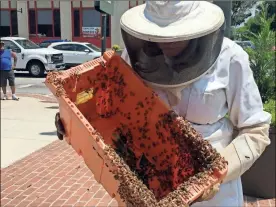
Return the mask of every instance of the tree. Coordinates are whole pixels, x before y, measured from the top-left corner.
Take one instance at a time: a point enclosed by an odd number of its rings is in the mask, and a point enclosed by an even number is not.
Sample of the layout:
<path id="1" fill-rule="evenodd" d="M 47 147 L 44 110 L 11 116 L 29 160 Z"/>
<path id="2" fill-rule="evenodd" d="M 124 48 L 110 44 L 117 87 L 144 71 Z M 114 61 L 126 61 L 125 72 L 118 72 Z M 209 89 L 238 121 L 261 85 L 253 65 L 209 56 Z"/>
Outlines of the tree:
<path id="1" fill-rule="evenodd" d="M 251 16 L 251 12 L 250 9 L 256 4 L 257 0 L 249 0 L 247 1 L 232 1 L 232 9 L 231 22 L 232 26 L 237 26 L 244 22 L 245 19 Z"/>
<path id="2" fill-rule="evenodd" d="M 260 27 L 260 31 L 256 34 L 254 32 L 250 31 L 243 35 L 250 41 L 254 44 L 255 48 L 247 48 L 246 50 L 249 55 L 250 59 L 250 64 L 253 71 L 254 77 L 259 88 L 262 98 L 263 102 L 267 102 L 270 98 L 274 99 L 274 96 L 276 87 L 274 79 L 275 71 L 275 51 L 272 50 L 272 47 L 275 46 L 275 32 L 271 30 L 271 23 L 274 21 L 275 15 L 268 17 L 268 4 L 261 4 L 261 8 L 260 12 L 258 16 L 254 17 L 254 23 Z"/>
<path id="3" fill-rule="evenodd" d="M 274 1 L 266 1 L 262 3 L 266 6 L 267 6 L 267 17 L 269 18 L 274 16 L 276 12 L 276 2 Z M 275 31 L 276 31 L 276 20 L 275 17 L 271 24 L 270 28 Z M 261 6 L 260 4 L 257 8 L 258 11 L 261 11 Z"/>
<path id="4" fill-rule="evenodd" d="M 260 25 L 256 22 L 257 18 L 254 18 L 259 16 L 262 9 L 262 5 L 266 6 L 267 8 L 267 17 L 270 18 L 275 14 L 276 10 L 276 2 L 274 1 L 265 1 L 257 5 L 255 12 L 255 17 L 252 17 L 248 19 L 245 23 L 243 27 L 237 28 L 232 28 L 232 39 L 241 40 L 241 41 L 248 40 L 245 36 L 240 36 L 241 33 L 244 32 L 250 31 L 256 34 L 260 32 Z M 250 6 L 251 1 L 245 2 L 247 1 L 234 1 L 232 5 L 232 26 L 236 26 L 243 22 L 249 15 L 250 17 L 250 9 L 245 12 L 243 11 L 246 10 L 246 5 Z M 274 19 L 271 23 L 270 28 L 274 31 L 276 31 L 276 18 L 274 18 Z M 251 5 L 252 6 L 248 8 L 250 8 L 253 6 Z"/>
<path id="5" fill-rule="evenodd" d="M 267 9 L 267 14 L 266 12 L 267 18 L 272 18 L 276 11 L 276 2 L 274 1 L 264 1 L 261 3 L 256 7 L 255 16 L 248 19 L 245 23 L 243 27 L 237 28 L 233 28 L 233 37 L 235 40 L 239 40 L 243 41 L 248 40 L 245 36 L 240 36 L 240 34 L 245 33 L 246 33 L 249 31 L 254 33 L 257 34 L 260 32 L 260 25 L 258 22 L 258 17 L 260 14 L 262 10 L 262 6 L 265 6 Z M 276 31 L 276 18 L 274 18 L 274 19 L 271 23 L 270 28 L 271 30 Z"/>
<path id="6" fill-rule="evenodd" d="M 253 17 L 251 17 L 244 25 L 243 27 L 235 28 L 234 27 L 232 31 L 233 33 L 233 37 L 235 40 L 246 41 L 248 40 L 247 35 L 251 33 L 258 34 L 260 31 L 260 25 L 259 25 L 257 16 Z"/>

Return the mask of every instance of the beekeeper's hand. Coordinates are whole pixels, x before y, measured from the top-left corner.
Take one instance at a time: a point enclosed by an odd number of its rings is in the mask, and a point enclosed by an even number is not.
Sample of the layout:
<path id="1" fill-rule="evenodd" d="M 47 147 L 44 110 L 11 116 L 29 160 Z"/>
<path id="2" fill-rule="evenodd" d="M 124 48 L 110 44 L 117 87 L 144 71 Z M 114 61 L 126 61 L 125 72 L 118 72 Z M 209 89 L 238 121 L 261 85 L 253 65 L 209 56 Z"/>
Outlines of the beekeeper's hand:
<path id="1" fill-rule="evenodd" d="M 219 191 L 220 183 L 218 183 L 211 188 L 205 191 L 204 192 L 196 201 L 197 202 L 207 201 L 213 198 L 218 192 Z"/>
<path id="2" fill-rule="evenodd" d="M 65 130 L 62 122 L 60 117 L 60 113 L 58 113 L 60 112 L 56 113 L 55 120 L 55 124 L 57 131 L 57 135 L 60 140 L 63 140 L 63 136 L 65 135 Z"/>

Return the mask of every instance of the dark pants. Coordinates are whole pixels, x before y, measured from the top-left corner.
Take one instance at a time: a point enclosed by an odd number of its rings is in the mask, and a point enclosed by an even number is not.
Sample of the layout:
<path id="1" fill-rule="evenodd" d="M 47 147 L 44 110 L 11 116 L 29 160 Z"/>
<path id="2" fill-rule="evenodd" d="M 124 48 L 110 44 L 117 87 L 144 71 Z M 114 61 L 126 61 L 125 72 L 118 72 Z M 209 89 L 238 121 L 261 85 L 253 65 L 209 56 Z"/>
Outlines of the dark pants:
<path id="1" fill-rule="evenodd" d="M 7 81 L 9 81 L 9 86 L 15 86 L 15 75 L 13 70 L 1 70 L 1 87 L 6 87 L 7 85 Z"/>

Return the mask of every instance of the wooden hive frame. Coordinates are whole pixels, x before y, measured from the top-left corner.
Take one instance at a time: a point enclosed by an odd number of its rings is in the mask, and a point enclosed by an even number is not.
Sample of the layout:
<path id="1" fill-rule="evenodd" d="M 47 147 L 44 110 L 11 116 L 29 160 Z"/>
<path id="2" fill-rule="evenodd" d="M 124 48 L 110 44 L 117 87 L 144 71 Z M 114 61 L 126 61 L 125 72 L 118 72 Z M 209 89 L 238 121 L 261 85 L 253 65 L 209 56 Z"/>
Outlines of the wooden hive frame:
<path id="1" fill-rule="evenodd" d="M 111 132 L 108 128 L 108 121 L 105 125 L 96 122 L 90 123 L 88 117 L 81 111 L 89 111 L 90 105 L 85 107 L 80 105 L 92 99 L 95 94 L 94 89 L 89 88 L 89 84 L 83 83 L 84 79 L 79 78 L 91 72 L 92 75 L 96 71 L 100 71 L 108 65 L 121 70 L 128 79 L 140 89 L 141 88 L 148 94 L 152 94 L 152 90 L 146 86 L 124 61 L 112 51 L 105 53 L 103 57 L 97 59 L 83 64 L 65 71 L 48 73 L 45 83 L 48 88 L 56 95 L 59 105 L 61 118 L 66 130 L 65 140 L 73 147 L 78 154 L 82 156 L 86 164 L 92 172 L 97 182 L 101 183 L 107 192 L 118 201 L 119 206 L 158 206 L 188 206 L 197 200 L 205 190 L 222 181 L 227 172 L 227 164 L 223 158 L 214 150 L 208 142 L 203 140 L 201 136 L 184 120 L 178 118 L 174 119 L 180 127 L 182 122 L 187 126 L 191 137 L 195 134 L 198 143 L 193 144 L 194 148 L 200 142 L 204 148 L 202 156 L 206 156 L 207 149 L 211 149 L 214 154 L 211 165 L 202 172 L 196 174 L 188 179 L 174 190 L 161 199 L 156 199 L 154 195 L 129 167 L 112 147 L 110 142 L 105 139 L 106 135 Z M 171 113 L 168 107 L 156 96 L 154 100 L 160 105 L 161 110 L 157 109 L 156 113 Z M 74 86 L 68 86 L 68 80 L 73 77 L 70 83 L 75 82 Z M 80 85 L 85 86 L 82 90 L 86 92 L 76 93 L 80 90 Z M 68 95 L 69 88 L 73 96 Z M 89 79 L 89 74 L 86 78 Z"/>

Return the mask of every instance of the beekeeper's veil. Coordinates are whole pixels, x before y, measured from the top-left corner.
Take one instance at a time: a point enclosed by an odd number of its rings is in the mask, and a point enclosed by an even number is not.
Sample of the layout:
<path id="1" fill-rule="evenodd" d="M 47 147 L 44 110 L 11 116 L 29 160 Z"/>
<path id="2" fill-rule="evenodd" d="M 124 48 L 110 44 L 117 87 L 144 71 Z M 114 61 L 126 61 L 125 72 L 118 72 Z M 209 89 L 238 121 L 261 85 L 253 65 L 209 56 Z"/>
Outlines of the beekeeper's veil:
<path id="1" fill-rule="evenodd" d="M 209 2 L 203 1 L 177 1 L 148 1 L 144 4 L 130 9 L 123 14 L 121 18 L 121 27 L 123 39 L 133 68 L 143 79 L 153 84 L 160 86 L 173 87 L 180 86 L 195 80 L 205 74 L 214 64 L 220 52 L 223 39 L 224 23 L 224 15 L 222 10 L 217 6 Z"/>

